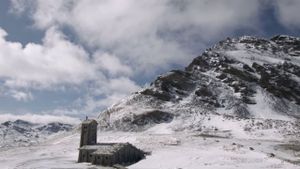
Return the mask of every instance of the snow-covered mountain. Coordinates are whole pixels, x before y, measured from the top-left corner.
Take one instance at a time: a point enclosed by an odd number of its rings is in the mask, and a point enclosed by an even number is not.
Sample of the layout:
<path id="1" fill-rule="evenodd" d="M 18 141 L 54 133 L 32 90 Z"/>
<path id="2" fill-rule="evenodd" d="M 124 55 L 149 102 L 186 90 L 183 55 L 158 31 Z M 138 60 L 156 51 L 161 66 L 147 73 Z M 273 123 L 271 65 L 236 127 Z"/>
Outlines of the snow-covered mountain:
<path id="1" fill-rule="evenodd" d="M 125 167 L 131 169 L 152 168 L 225 169 L 223 168 L 239 169 L 266 168 L 299 169 L 300 146 L 299 137 L 300 125 L 299 121 L 300 109 L 299 101 L 300 51 L 300 39 L 286 36 L 278 36 L 269 40 L 250 37 L 244 37 L 233 39 L 227 39 L 207 50 L 183 70 L 175 70 L 160 76 L 147 88 L 133 94 L 100 114 L 98 119 L 99 123 L 97 142 L 128 142 L 147 152 L 151 152 L 146 158 L 135 164 Z M 77 163 L 80 138 L 79 125 L 71 132 L 66 132 L 61 135 L 52 134 L 53 138 L 32 146 L 24 146 L 2 149 L 0 155 L 1 167 L 10 169 L 55 168 L 76 168 L 81 169 L 100 168 L 87 163 Z M 14 122 L 6 122 L 0 125 L 0 135 L 13 145 L 18 144 L 20 138 L 25 140 L 32 141 L 36 140 L 35 136 L 40 137 L 63 130 L 68 130 L 69 126 L 54 124 L 50 125 L 34 124 L 19 120 Z M 128 131 L 143 131 L 141 132 L 126 132 Z"/>
<path id="2" fill-rule="evenodd" d="M 280 35 L 269 39 L 265 39 L 253 37 L 245 36 L 237 38 L 228 38 L 220 42 L 211 48 L 206 50 L 202 55 L 196 58 L 183 70 L 174 70 L 160 76 L 147 88 L 133 94 L 105 111 L 100 113 L 99 118 L 100 125 L 102 129 L 113 129 L 129 131 L 139 131 L 148 129 L 161 124 L 169 124 L 166 126 L 174 131 L 190 130 L 220 132 L 228 136 L 243 136 L 248 137 L 254 135 L 265 135 L 272 130 L 270 136 L 275 137 L 290 135 L 296 136 L 300 131 L 299 125 L 297 121 L 300 117 L 300 38 Z M 262 134 L 258 132 L 253 133 L 252 130 L 265 132 Z"/>
<path id="3" fill-rule="evenodd" d="M 1 124 L 0 125 L 0 147 L 24 146 L 26 146 L 34 144 L 47 138 L 51 135 L 64 131 L 69 131 L 74 128 L 73 127 L 73 126 L 69 124 L 65 124 L 57 122 L 47 123 L 49 124 L 44 124 L 32 123 L 27 121 L 21 120 L 16 120 L 14 121 L 7 121 Z"/>

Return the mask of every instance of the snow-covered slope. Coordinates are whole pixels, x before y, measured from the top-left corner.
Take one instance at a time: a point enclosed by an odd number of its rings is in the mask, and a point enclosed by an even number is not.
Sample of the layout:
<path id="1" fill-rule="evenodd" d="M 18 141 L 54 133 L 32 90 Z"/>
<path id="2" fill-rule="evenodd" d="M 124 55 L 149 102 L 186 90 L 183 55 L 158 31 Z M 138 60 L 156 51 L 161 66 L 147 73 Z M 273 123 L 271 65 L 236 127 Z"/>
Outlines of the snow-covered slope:
<path id="1" fill-rule="evenodd" d="M 287 136 L 296 136 L 300 128 L 297 122 L 300 116 L 300 38 L 285 36 L 275 36 L 269 40 L 246 36 L 238 38 L 229 38 L 208 49 L 200 56 L 196 58 L 183 70 L 174 70 L 158 77 L 149 87 L 137 92 L 125 99 L 114 105 L 106 111 L 100 113 L 99 118 L 100 125 L 102 129 L 113 129 L 129 131 L 141 131 L 160 124 L 165 123 L 174 131 L 188 130 L 219 133 L 230 137 L 234 136 L 241 137 L 265 136 L 278 138 Z"/>
<path id="2" fill-rule="evenodd" d="M 72 125 L 55 122 L 50 123 L 46 124 L 41 124 L 33 123 L 21 120 L 17 120 L 15 121 L 8 121 L 1 124 L 0 125 L 0 148 L 10 147 L 21 146 L 27 146 L 38 143 L 39 141 L 43 141 L 51 135 L 61 132 L 66 131 L 70 131 L 73 127 Z"/>
<path id="3" fill-rule="evenodd" d="M 98 142 L 129 142 L 141 149 L 152 152 L 149 156 L 135 164 L 125 167 L 131 169 L 200 169 L 255 169 L 299 169 L 299 165 L 294 165 L 299 163 L 299 143 L 290 143 L 267 140 L 231 139 L 216 137 L 211 137 L 198 135 L 197 132 L 187 133 L 178 132 L 171 134 L 164 133 L 158 134 L 149 131 L 145 132 L 100 132 L 98 135 Z M 51 169 L 55 168 L 60 169 L 74 168 L 79 169 L 117 169 L 98 166 L 94 166 L 89 163 L 77 163 L 79 140 L 79 133 L 65 133 L 65 137 L 58 137 L 40 144 L 36 146 L 12 148 L 4 151 L 0 150 L 0 155 L 1 169 Z"/>

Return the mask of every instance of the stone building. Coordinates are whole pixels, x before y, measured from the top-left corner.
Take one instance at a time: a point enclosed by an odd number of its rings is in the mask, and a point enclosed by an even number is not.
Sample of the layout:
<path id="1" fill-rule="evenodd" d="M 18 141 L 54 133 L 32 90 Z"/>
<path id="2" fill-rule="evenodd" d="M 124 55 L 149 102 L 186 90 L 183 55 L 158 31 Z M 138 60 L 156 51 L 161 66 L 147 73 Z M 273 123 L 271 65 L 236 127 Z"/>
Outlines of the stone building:
<path id="1" fill-rule="evenodd" d="M 79 153 L 78 162 L 90 162 L 93 164 L 105 166 L 112 166 L 116 164 L 120 164 L 124 165 L 134 163 L 144 158 L 146 154 L 141 150 L 135 147 L 129 143 L 97 143 L 97 122 L 94 120 L 90 120 L 86 119 L 82 124 L 81 129 L 81 135 Z"/>
<path id="2" fill-rule="evenodd" d="M 80 147 L 84 146 L 85 145 L 95 145 L 97 142 L 97 126 L 98 124 L 96 120 L 86 119 L 86 120 L 82 122 L 81 131 Z"/>

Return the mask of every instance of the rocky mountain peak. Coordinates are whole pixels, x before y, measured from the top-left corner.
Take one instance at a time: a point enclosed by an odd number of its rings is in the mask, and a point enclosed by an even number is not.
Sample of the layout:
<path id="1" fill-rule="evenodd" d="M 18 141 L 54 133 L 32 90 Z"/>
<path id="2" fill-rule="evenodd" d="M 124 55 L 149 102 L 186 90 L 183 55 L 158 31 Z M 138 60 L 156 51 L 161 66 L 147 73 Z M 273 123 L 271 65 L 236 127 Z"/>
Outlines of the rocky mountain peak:
<path id="1" fill-rule="evenodd" d="M 245 36 L 236 38 L 228 38 L 220 42 L 211 48 L 207 49 L 203 54 L 197 57 L 183 70 L 174 70 L 160 76 L 148 87 L 113 106 L 113 107 L 101 113 L 99 117 L 100 123 L 109 128 L 121 128 L 127 130 L 144 129 L 154 125 L 153 119 L 149 120 L 149 124 L 143 123 L 142 127 L 132 123 L 137 117 L 145 122 L 147 119 L 149 112 L 158 112 L 168 113 L 168 119 L 163 120 L 167 122 L 186 119 L 193 118 L 200 113 L 202 118 L 212 115 L 216 115 L 229 117 L 235 117 L 245 119 L 271 119 L 275 120 L 290 119 L 298 119 L 300 110 L 300 44 L 299 38 L 281 35 L 268 39 L 258 38 L 249 36 Z M 190 119 L 188 123 L 192 123 Z"/>

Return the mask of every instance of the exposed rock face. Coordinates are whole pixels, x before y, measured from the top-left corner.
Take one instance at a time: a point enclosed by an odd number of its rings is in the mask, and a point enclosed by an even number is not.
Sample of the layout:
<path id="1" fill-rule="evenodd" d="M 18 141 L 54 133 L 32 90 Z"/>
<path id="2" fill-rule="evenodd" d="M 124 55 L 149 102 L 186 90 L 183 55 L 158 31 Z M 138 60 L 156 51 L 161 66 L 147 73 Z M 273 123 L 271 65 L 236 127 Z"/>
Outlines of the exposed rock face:
<path id="1" fill-rule="evenodd" d="M 49 123 L 46 125 L 42 125 L 42 126 L 37 128 L 37 130 L 44 132 L 52 133 L 56 133 L 62 131 L 67 131 L 71 130 L 73 126 L 69 124 L 65 124 L 57 122 L 51 122 L 53 123 Z"/>
<path id="2" fill-rule="evenodd" d="M 300 38 L 285 36 L 277 36 L 270 39 L 271 40 L 245 36 L 239 38 L 227 39 L 207 50 L 200 56 L 196 58 L 183 70 L 175 70 L 160 76 L 147 88 L 135 94 L 113 106 L 99 115 L 99 120 L 102 127 L 126 130 L 138 130 L 145 129 L 159 123 L 169 122 L 176 119 L 186 119 L 209 115 L 214 115 L 245 119 L 249 118 L 282 120 L 299 119 L 300 113 Z M 165 118 L 157 114 L 148 120 L 147 112 L 155 112 L 168 113 L 169 120 L 161 120 Z M 191 119 L 186 123 L 194 123 Z"/>

